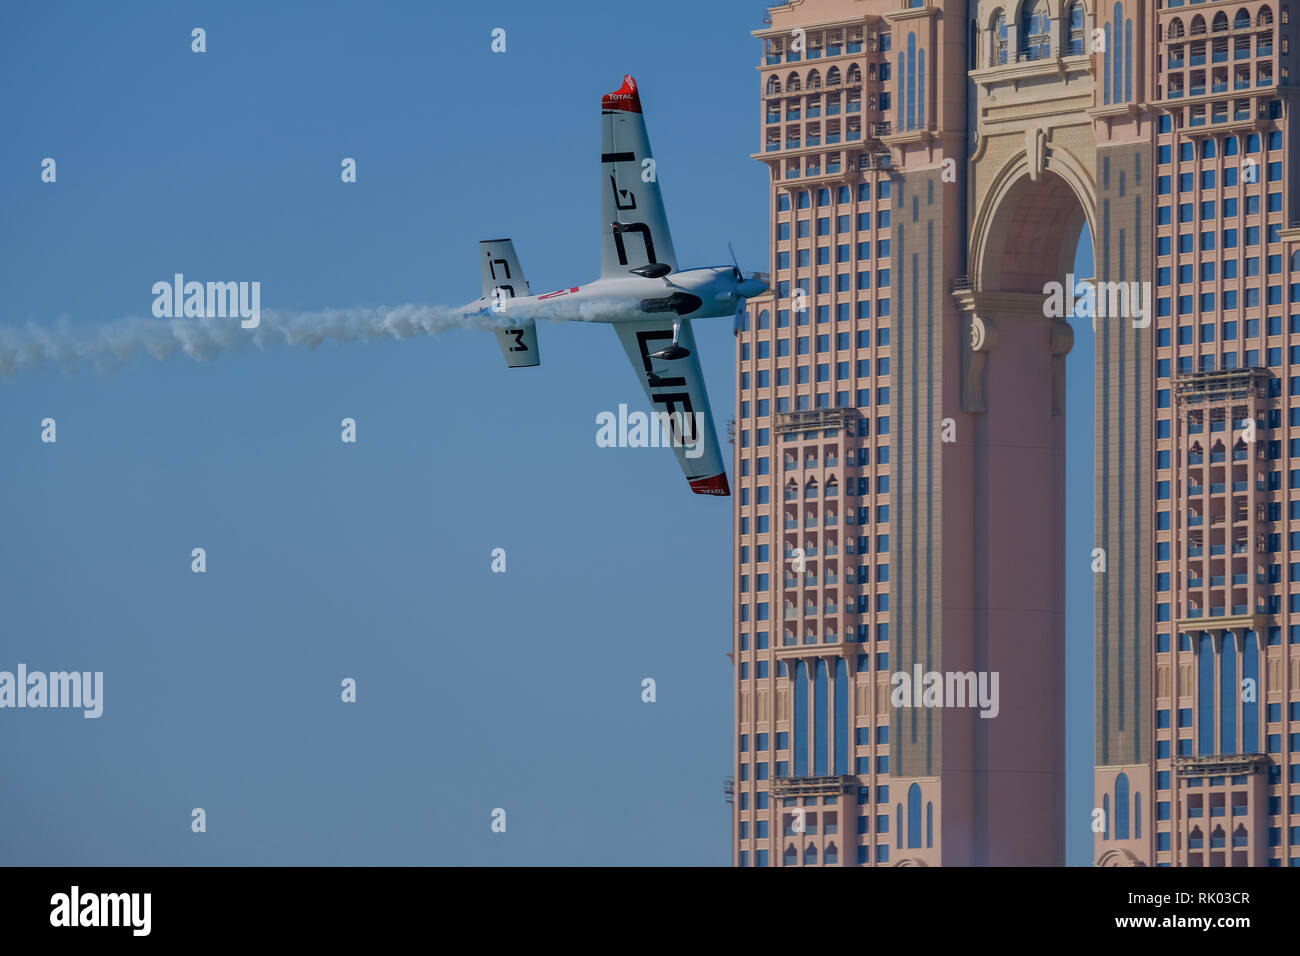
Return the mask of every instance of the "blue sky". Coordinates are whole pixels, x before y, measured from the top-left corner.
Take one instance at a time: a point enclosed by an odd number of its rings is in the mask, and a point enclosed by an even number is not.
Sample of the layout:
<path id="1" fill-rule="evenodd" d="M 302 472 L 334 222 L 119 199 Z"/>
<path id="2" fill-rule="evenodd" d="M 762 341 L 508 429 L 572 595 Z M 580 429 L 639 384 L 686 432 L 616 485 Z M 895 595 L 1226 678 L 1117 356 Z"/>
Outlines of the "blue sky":
<path id="1" fill-rule="evenodd" d="M 111 375 L 42 368 L 0 385 L 0 669 L 104 671 L 104 717 L 85 721 L 77 711 L 1 711 L 0 862 L 29 864 L 727 864 L 730 825 L 721 782 L 731 771 L 731 503 L 690 494 L 673 456 L 660 449 L 598 449 L 595 414 L 644 400 L 611 329 L 543 324 L 540 369 L 508 371 L 490 334 L 465 331 L 393 342 L 249 351 L 208 362 L 140 360 Z M 180 272 L 200 280 L 260 280 L 263 308 L 302 309 L 469 301 L 479 295 L 477 239 L 511 235 L 534 291 L 586 282 L 598 272 L 599 98 L 631 71 L 639 81 L 679 261 L 693 265 L 727 263 L 730 240 L 744 269 L 766 269 L 766 171 L 747 156 L 758 148 L 758 4 L 707 5 L 663 0 L 647 21 L 611 17 L 607 3 L 490 6 L 313 4 L 309 12 L 250 4 L 25 5 L 5 12 L 1 32 L 0 273 L 7 296 L 0 323 L 93 323 L 150 313 L 152 284 Z M 1070 486 L 1069 670 L 1072 862 L 1088 862 L 1091 749 L 1091 489 Z M 1091 336 L 1080 333 L 1070 360 L 1070 475 L 1091 475 Z M 734 379 L 731 320 L 722 318 L 694 329 L 717 421 L 730 417 Z M 357 704 L 339 702 L 342 678 L 357 679 Z M 358 183 L 340 183 L 342 158 L 357 159 Z M 207 549 L 207 574 L 190 573 L 193 547 Z M 357 420 L 357 444 L 340 442 L 341 418 Z M 39 442 L 43 418 L 57 419 L 57 444 Z M 494 547 L 507 549 L 508 573 L 489 572 Z M 207 53 L 190 52 L 192 27 L 207 29 Z M 490 53 L 492 28 L 507 29 L 507 53 Z M 40 183 L 40 161 L 55 158 L 58 182 Z M 193 807 L 206 809 L 208 833 L 190 832 Z M 657 680 L 657 703 L 640 701 L 645 676 Z M 507 833 L 490 832 L 495 807 L 507 810 Z"/>

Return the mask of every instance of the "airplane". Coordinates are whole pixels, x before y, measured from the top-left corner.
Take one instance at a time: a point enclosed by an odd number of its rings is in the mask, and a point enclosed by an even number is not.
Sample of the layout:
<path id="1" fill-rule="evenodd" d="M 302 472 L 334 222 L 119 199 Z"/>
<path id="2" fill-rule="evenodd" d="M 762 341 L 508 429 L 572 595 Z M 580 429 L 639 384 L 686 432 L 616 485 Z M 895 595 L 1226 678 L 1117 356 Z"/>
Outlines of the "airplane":
<path id="1" fill-rule="evenodd" d="M 728 496 L 730 491 L 692 333 L 692 319 L 740 315 L 748 299 L 761 294 L 770 287 L 767 273 L 743 274 L 733 259 L 733 265 L 679 270 L 652 157 L 637 83 L 627 74 L 619 90 L 602 96 L 601 190 L 602 194 L 601 271 L 596 281 L 532 296 L 510 238 L 480 241 L 483 296 L 464 307 L 466 316 L 497 314 L 494 331 L 509 368 L 539 366 L 536 318 L 612 323 L 655 411 L 670 414 L 674 451 L 691 488 L 697 494 Z"/>

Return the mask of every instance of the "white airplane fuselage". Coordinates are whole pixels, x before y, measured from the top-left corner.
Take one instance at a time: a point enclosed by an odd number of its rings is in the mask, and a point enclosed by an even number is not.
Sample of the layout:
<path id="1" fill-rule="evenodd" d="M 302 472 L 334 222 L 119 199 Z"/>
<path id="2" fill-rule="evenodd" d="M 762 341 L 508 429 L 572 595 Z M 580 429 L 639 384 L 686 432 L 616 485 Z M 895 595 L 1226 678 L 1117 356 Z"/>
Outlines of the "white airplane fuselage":
<path id="1" fill-rule="evenodd" d="M 507 320 L 511 312 L 534 318 L 548 318 L 548 312 L 567 319 L 576 319 L 575 312 L 582 311 L 581 320 L 614 324 L 660 317 L 683 319 L 722 317 L 736 314 L 741 299 L 762 293 L 767 283 L 756 275 L 744 277 L 732 265 L 685 270 L 656 278 L 630 275 L 596 279 L 589 283 L 537 295 L 510 297 L 502 295 L 490 299 L 482 297 L 464 307 L 466 315 L 498 315 Z"/>

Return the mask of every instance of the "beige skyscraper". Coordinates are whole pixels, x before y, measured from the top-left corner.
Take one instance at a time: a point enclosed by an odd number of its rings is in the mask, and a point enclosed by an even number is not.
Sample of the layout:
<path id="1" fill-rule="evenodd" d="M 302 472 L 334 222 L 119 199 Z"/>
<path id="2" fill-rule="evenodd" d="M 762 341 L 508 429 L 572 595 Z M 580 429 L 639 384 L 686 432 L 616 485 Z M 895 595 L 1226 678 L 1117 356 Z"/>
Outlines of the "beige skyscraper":
<path id="1" fill-rule="evenodd" d="M 770 168 L 771 293 L 753 301 L 737 339 L 735 863 L 739 865 L 1064 864 L 1065 360 L 1076 334 L 1095 335 L 1096 691 L 1095 862 L 1110 865 L 1286 865 L 1300 845 L 1300 582 L 1300 490 L 1300 356 L 1300 205 L 1291 158 L 1292 60 L 1287 8 L 1270 3 L 922 3 L 885 0 L 799 0 L 771 9 L 759 36 L 760 161 Z M 1080 232 L 1086 227 L 1096 255 L 1095 318 L 1070 318 L 1085 287 L 1069 277 Z"/>

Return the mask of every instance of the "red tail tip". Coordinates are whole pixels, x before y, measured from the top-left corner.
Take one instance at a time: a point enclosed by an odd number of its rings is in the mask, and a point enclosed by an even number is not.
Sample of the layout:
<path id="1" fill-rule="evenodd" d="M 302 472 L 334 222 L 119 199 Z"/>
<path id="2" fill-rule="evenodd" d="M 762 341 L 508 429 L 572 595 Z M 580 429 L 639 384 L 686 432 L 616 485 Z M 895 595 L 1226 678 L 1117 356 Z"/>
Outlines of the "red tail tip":
<path id="1" fill-rule="evenodd" d="M 614 109 L 637 113 L 641 113 L 642 109 L 636 82 L 631 75 L 624 75 L 623 83 L 619 90 L 604 95 L 602 102 L 602 108 L 607 110 Z"/>

